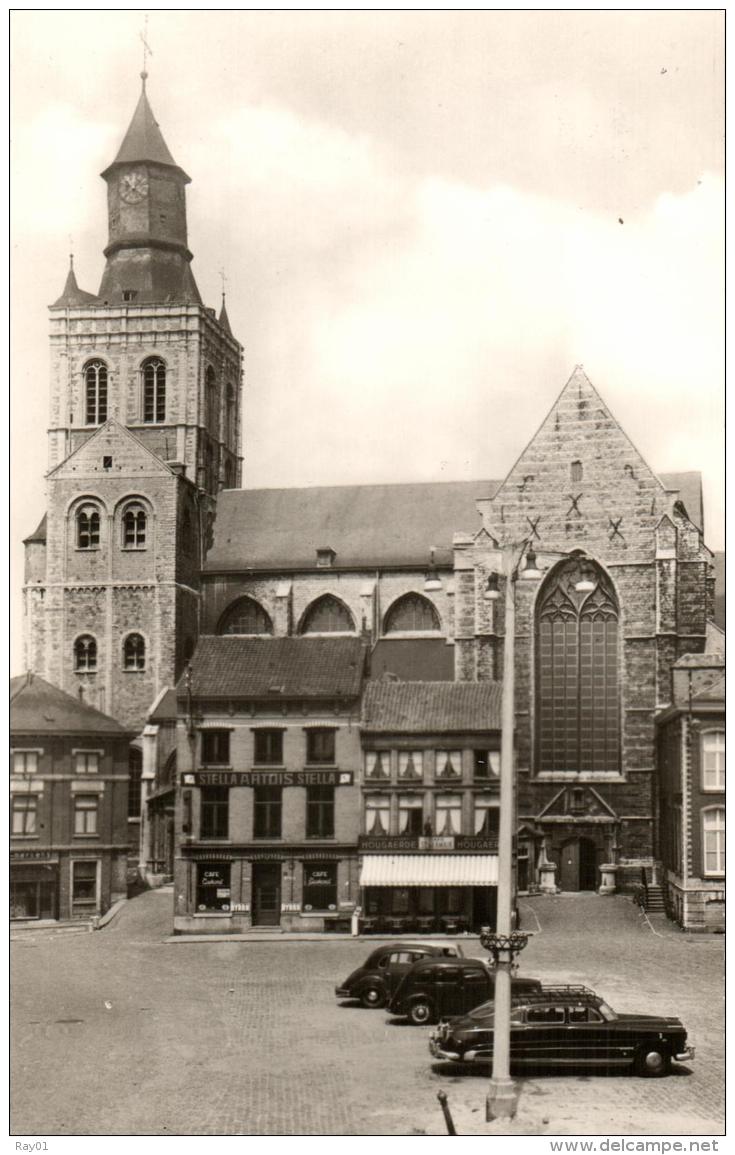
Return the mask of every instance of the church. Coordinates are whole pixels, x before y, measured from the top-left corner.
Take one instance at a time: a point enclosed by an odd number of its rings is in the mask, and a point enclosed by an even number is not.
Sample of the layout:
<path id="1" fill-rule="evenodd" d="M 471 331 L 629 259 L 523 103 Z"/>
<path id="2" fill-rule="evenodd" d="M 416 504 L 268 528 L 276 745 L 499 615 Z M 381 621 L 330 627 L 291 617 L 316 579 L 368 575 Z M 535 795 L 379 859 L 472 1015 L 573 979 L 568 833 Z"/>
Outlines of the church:
<path id="1" fill-rule="evenodd" d="M 500 723 L 477 687 L 501 684 L 506 583 L 498 583 L 497 551 L 514 547 L 518 887 L 597 890 L 605 867 L 608 888 L 660 883 L 656 715 L 671 705 L 671 668 L 684 656 L 716 648 L 714 556 L 706 545 L 699 473 L 659 474 L 642 458 L 580 365 L 573 368 L 556 401 L 504 480 L 243 490 L 241 446 L 248 434 L 241 408 L 243 347 L 232 333 L 223 297 L 220 312 L 204 305 L 196 285 L 186 225 L 186 174 L 170 153 L 150 106 L 144 73 L 140 99 L 116 157 L 105 170 L 109 231 L 99 291 L 82 291 L 71 266 L 62 294 L 51 306 L 51 374 L 46 516 L 26 541 L 24 618 L 27 668 L 143 735 L 144 787 L 152 805 L 141 841 L 141 864 L 155 857 L 161 875 L 176 874 L 178 929 L 191 928 L 198 909 L 237 929 L 253 925 L 256 873 L 275 914 L 314 914 L 303 893 L 329 894 L 328 910 L 364 910 L 375 886 L 425 918 L 447 918 L 426 899 L 426 886 L 493 886 L 494 856 L 473 835 L 493 829 L 487 814 Z M 221 733 L 255 728 L 259 710 L 269 719 L 264 734 L 308 728 L 327 737 L 308 737 L 303 756 L 277 738 L 244 739 L 236 766 Z M 149 849 L 155 802 L 170 834 L 164 856 Z M 307 815 L 283 840 L 274 815 L 292 804 Z M 327 796 L 308 790 L 338 790 L 338 847 Z M 406 709 L 393 697 L 367 688 L 405 683 Z M 233 811 L 237 837 L 230 830 L 229 792 L 251 791 Z M 271 767 L 268 787 L 252 778 L 256 767 Z M 383 782 L 375 781 L 382 750 L 389 768 Z M 305 757 L 324 780 L 303 778 Z M 206 886 L 219 895 L 214 908 L 207 907 Z"/>

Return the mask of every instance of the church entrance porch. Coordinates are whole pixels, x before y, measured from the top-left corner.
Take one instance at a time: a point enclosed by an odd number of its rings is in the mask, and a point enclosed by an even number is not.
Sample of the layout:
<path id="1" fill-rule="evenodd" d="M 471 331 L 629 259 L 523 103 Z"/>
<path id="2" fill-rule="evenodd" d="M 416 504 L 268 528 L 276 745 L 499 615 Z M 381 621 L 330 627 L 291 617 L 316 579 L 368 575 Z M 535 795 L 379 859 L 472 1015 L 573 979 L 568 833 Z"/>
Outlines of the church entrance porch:
<path id="1" fill-rule="evenodd" d="M 597 848 L 592 840 L 584 837 L 568 840 L 561 848 L 559 865 L 558 884 L 563 891 L 582 891 L 595 890 L 597 886 Z"/>

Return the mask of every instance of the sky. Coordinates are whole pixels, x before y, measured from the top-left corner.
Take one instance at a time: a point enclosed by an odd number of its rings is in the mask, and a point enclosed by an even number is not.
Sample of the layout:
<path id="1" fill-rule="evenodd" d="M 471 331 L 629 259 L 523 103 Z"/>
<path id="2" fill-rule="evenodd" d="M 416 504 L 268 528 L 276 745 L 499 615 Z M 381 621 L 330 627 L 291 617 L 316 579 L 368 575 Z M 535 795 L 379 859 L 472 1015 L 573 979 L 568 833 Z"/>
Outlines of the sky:
<path id="1" fill-rule="evenodd" d="M 717 11 L 158 12 L 148 16 L 148 96 L 172 155 L 193 180 L 187 191 L 192 266 L 206 305 L 219 307 L 223 273 L 232 330 L 245 347 L 243 483 L 249 487 L 503 478 L 579 362 L 654 471 L 701 470 L 704 479 L 706 542 L 716 550 L 724 546 L 724 15 Z M 11 20 L 11 669 L 21 671 L 22 543 L 44 512 L 49 373 L 47 305 L 61 294 L 72 250 L 79 287 L 97 292 L 107 237 L 106 186 L 98 175 L 114 158 L 140 92 L 142 11 L 14 11 Z"/>

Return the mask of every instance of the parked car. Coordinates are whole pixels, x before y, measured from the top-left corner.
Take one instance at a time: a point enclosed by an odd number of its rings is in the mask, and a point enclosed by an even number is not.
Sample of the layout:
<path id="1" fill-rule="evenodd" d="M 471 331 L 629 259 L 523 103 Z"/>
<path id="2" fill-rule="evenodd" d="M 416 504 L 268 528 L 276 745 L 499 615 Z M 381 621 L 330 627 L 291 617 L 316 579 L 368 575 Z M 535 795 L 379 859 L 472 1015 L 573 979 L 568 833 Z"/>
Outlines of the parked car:
<path id="1" fill-rule="evenodd" d="M 478 958 L 457 959 L 427 958 L 414 964 L 406 973 L 388 1003 L 388 1011 L 397 1016 L 405 1016 L 416 1025 L 435 1022 L 442 1017 L 462 1014 L 494 997 L 495 971 L 486 961 Z M 518 994 L 542 989 L 538 979 L 514 977 L 512 981 L 512 990 Z"/>
<path id="2" fill-rule="evenodd" d="M 335 996 L 340 999 L 359 999 L 364 1007 L 380 1007 L 384 1006 L 408 970 L 417 962 L 428 957 L 462 958 L 462 948 L 455 944 L 423 942 L 384 944 L 372 952 L 363 965 L 351 973 L 343 984 L 335 988 Z"/>
<path id="3" fill-rule="evenodd" d="M 601 1066 L 608 1069 L 630 1067 L 640 1076 L 654 1077 L 668 1074 L 672 1059 L 683 1063 L 694 1058 L 694 1048 L 687 1045 L 687 1033 L 679 1019 L 655 1015 L 615 1013 L 600 996 L 584 986 L 544 987 L 540 992 L 514 993 L 511 1006 L 511 1032 L 510 1057 L 512 1066 L 567 1067 Z M 440 1024 L 431 1037 L 429 1047 L 435 1058 L 465 1063 L 490 1063 L 493 1055 L 494 1005 L 487 1002 L 468 1014 Z"/>

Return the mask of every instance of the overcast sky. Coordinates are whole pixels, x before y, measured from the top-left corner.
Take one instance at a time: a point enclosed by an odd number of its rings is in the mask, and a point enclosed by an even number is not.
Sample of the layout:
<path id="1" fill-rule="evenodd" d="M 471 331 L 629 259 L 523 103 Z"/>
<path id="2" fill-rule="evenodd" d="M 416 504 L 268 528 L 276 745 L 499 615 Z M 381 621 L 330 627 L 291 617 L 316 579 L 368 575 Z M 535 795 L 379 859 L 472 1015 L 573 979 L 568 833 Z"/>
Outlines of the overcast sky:
<path id="1" fill-rule="evenodd" d="M 244 485 L 265 486 L 503 477 L 579 362 L 650 465 L 658 471 L 702 470 L 708 545 L 723 547 L 723 14 L 718 12 L 155 12 L 149 17 L 149 98 L 169 148 L 188 175 L 189 242 L 204 303 L 218 307 L 224 266 L 230 324 L 245 348 Z M 19 604 L 23 539 L 43 514 L 49 369 L 47 307 L 63 290 L 71 241 L 80 288 L 98 291 L 107 234 L 105 185 L 98 175 L 113 159 L 139 97 L 142 60 L 140 11 L 16 11 L 12 17 L 12 582 L 15 670 L 22 668 Z"/>

